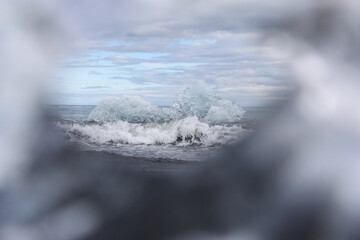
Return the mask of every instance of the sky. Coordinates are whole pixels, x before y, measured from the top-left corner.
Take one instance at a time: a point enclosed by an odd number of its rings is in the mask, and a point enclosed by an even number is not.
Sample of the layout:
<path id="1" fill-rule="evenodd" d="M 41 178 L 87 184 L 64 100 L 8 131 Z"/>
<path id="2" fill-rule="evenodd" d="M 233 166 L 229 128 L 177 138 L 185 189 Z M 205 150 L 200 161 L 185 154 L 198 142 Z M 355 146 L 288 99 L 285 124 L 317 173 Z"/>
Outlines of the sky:
<path id="1" fill-rule="evenodd" d="M 223 98 L 236 102 L 243 106 L 263 106 L 271 102 L 283 101 L 291 86 L 288 71 L 288 55 L 265 39 L 261 25 L 277 14 L 268 14 L 275 5 L 258 7 L 257 1 L 239 0 L 190 0 L 177 1 L 171 0 L 98 1 L 92 0 L 60 1 L 57 14 L 72 26 L 71 39 L 71 50 L 60 58 L 51 89 L 51 104 L 97 104 L 100 99 L 110 96 L 131 95 L 139 95 L 156 105 L 170 105 L 176 98 L 182 89 L 199 81 L 204 82 Z"/>

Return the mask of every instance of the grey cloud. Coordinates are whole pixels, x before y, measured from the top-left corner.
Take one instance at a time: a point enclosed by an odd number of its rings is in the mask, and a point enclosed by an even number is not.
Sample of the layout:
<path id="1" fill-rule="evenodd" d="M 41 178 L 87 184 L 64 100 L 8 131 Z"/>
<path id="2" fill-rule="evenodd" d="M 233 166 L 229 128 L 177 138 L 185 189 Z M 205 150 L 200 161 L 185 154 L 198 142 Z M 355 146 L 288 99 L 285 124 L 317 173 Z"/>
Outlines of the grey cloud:
<path id="1" fill-rule="evenodd" d="M 289 77 L 286 57 L 276 56 L 278 50 L 273 48 L 265 42 L 261 34 L 265 17 L 274 22 L 280 10 L 289 6 L 287 2 L 281 0 L 269 3 L 265 1 L 235 0 L 213 1 L 209 0 L 161 1 L 147 1 L 143 0 L 127 1 L 115 1 L 105 0 L 100 2 L 93 0 L 88 1 L 80 0 L 75 3 L 68 1 L 64 1 L 65 9 L 70 6 L 69 15 L 78 19 L 81 24 L 83 32 L 82 38 L 92 43 L 82 48 L 82 52 L 93 51 L 100 51 L 106 54 L 101 58 L 96 59 L 84 56 L 81 60 L 68 63 L 65 67 L 78 68 L 106 68 L 111 70 L 110 80 L 116 81 L 127 80 L 137 84 L 185 85 L 197 80 L 201 80 L 222 88 L 244 84 L 288 85 Z M 137 56 L 136 53 L 162 53 L 167 55 L 156 56 L 149 58 Z M 209 39 L 211 43 L 205 41 L 201 44 L 178 44 L 181 39 L 189 40 L 194 42 Z M 106 44 L 110 41 L 119 41 L 125 44 Z"/>
<path id="2" fill-rule="evenodd" d="M 265 17 L 272 18 L 276 18 L 277 14 L 269 14 L 281 5 L 286 6 L 288 1 L 274 1 L 280 3 L 275 5 L 273 1 L 256 1 L 244 0 L 208 1 L 199 0 L 193 1 L 147 1 L 143 0 L 125 1 L 117 1 L 105 0 L 100 2 L 95 0 L 79 1 L 64 1 L 63 5 L 70 17 L 75 18 L 82 24 L 82 28 L 89 36 L 101 38 L 116 38 L 123 37 L 127 38 L 142 37 L 162 37 L 166 38 L 181 37 L 190 37 L 213 33 L 218 31 L 237 32 L 246 32 L 257 27 L 262 22 Z"/>

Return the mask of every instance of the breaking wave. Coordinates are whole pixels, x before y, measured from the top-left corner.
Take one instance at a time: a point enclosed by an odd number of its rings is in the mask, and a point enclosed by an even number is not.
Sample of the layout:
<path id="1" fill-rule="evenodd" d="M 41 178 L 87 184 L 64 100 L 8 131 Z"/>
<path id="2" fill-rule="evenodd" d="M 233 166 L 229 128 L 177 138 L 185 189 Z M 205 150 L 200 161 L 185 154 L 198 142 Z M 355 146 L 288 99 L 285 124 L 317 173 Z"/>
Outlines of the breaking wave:
<path id="1" fill-rule="evenodd" d="M 200 83 L 194 86 L 186 88 L 179 96 L 177 101 L 169 107 L 159 107 L 152 104 L 139 96 L 121 96 L 104 98 L 100 102 L 90 113 L 87 121 L 74 121 L 62 120 L 57 123 L 65 132 L 67 137 L 74 141 L 89 144 L 93 144 L 101 146 L 116 146 L 121 144 L 132 145 L 152 145 L 197 146 L 218 146 L 227 144 L 236 140 L 242 135 L 246 135 L 248 131 L 243 129 L 239 122 L 245 111 L 236 104 L 221 98 L 210 90 L 204 83 Z"/>
<path id="2" fill-rule="evenodd" d="M 89 115 L 88 120 L 92 120 L 102 122 L 125 121 L 131 123 L 167 122 L 173 120 L 194 116 L 204 122 L 213 124 L 222 123 L 236 122 L 240 120 L 244 113 L 244 110 L 238 105 L 228 100 L 223 99 L 208 88 L 205 84 L 201 82 L 190 88 L 188 86 L 179 96 L 177 101 L 168 108 L 161 108 L 152 104 L 139 96 L 126 96 L 108 97 L 101 100 L 96 108 Z"/>
<path id="3" fill-rule="evenodd" d="M 223 145 L 231 142 L 237 139 L 241 133 L 247 132 L 241 126 L 235 124 L 231 126 L 221 125 L 209 125 L 208 123 L 202 122 L 195 116 L 177 120 L 161 123 L 130 123 L 125 121 L 107 122 L 99 124 L 97 123 L 75 123 L 59 124 L 59 126 L 65 129 L 68 136 L 74 140 L 80 139 L 88 143 L 100 145 L 109 144 L 113 145 L 120 144 L 136 144 L 159 145 L 171 144 L 179 146 L 196 145 L 208 146 L 219 145 Z"/>

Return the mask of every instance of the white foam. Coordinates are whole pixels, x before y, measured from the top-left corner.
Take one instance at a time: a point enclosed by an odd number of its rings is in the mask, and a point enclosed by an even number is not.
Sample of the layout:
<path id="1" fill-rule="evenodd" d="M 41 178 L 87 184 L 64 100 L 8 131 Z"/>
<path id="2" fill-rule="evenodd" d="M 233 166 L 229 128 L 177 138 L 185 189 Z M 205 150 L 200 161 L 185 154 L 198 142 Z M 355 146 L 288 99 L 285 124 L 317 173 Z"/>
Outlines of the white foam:
<path id="1" fill-rule="evenodd" d="M 79 124 L 81 123 L 66 124 L 58 125 L 66 130 L 70 137 L 79 137 L 89 143 L 101 144 L 147 144 L 151 145 L 158 144 L 174 144 L 180 146 L 197 144 L 205 146 L 218 145 L 226 144 L 235 140 L 243 133 L 248 132 L 239 125 L 225 126 L 218 125 L 212 126 L 207 123 L 199 121 L 198 117 L 188 117 L 180 120 L 174 120 L 169 122 L 159 123 L 145 123 L 141 124 L 137 123 L 129 123 L 124 121 L 108 122 L 101 124 Z"/>

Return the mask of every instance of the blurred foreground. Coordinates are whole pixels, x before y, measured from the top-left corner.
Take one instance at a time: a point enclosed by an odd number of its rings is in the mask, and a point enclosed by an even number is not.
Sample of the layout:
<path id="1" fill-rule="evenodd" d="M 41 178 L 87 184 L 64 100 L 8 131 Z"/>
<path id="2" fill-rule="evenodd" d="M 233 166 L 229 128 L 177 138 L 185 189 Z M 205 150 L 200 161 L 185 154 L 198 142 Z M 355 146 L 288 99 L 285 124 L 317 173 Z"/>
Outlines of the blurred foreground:
<path id="1" fill-rule="evenodd" d="M 8 240 L 33 239 L 212 239 L 302 239 L 360 239 L 360 189 L 357 185 L 360 169 L 360 138 L 359 81 L 360 31 L 358 27 L 360 5 L 355 1 L 306 1 L 302 4 L 290 1 L 283 8 L 280 1 L 273 1 L 276 12 L 259 27 L 277 44 L 291 52 L 294 78 L 298 89 L 284 105 L 278 107 L 251 136 L 224 152 L 219 158 L 200 164 L 170 163 L 165 160 L 154 162 L 136 158 L 121 157 L 95 152 L 76 152 L 65 144 L 57 132 L 49 124 L 39 106 L 48 74 L 52 69 L 54 61 L 71 43 L 69 22 L 59 20 L 55 6 L 41 1 L 24 2 L 20 1 L 5 1 L 0 4 L 2 40 L 0 44 L 2 55 L 0 59 L 0 133 L 0 238 Z M 259 7 L 266 2 L 258 1 Z M 110 6 L 112 1 L 104 2 Z"/>

